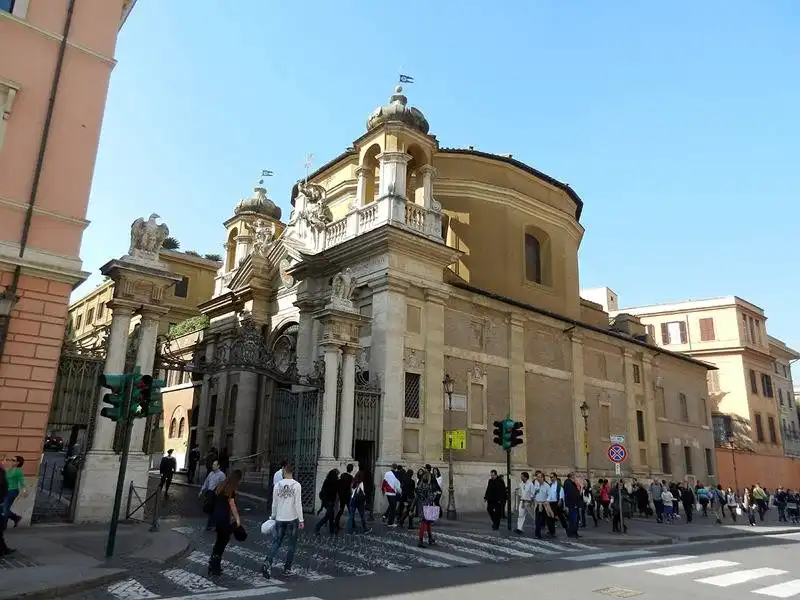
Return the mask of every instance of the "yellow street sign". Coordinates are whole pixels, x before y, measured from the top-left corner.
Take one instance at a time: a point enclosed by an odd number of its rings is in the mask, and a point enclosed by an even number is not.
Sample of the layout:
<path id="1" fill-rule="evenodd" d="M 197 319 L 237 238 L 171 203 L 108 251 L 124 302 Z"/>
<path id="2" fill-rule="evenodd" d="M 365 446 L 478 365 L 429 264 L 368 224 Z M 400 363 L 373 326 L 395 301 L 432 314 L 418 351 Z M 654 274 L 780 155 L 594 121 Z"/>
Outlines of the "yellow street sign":
<path id="1" fill-rule="evenodd" d="M 449 449 L 450 448 L 458 450 L 466 450 L 466 430 L 453 430 L 445 433 L 445 448 Z"/>

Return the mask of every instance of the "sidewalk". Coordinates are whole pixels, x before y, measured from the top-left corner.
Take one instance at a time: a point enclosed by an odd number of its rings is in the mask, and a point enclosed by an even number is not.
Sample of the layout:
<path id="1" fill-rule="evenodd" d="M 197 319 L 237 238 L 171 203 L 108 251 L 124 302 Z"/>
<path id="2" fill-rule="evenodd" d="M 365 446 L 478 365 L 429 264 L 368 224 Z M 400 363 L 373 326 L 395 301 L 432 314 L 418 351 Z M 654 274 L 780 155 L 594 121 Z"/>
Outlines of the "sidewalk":
<path id="1" fill-rule="evenodd" d="M 168 530 L 151 533 L 147 524 L 121 524 L 117 533 L 114 558 L 108 560 L 104 557 L 108 533 L 108 525 L 43 525 L 7 530 L 5 535 L 8 545 L 17 550 L 13 555 L 0 559 L 0 599 L 26 599 L 57 598 L 123 579 L 132 571 L 154 564 L 164 564 L 178 559 L 190 549 L 190 541 L 182 535 Z"/>

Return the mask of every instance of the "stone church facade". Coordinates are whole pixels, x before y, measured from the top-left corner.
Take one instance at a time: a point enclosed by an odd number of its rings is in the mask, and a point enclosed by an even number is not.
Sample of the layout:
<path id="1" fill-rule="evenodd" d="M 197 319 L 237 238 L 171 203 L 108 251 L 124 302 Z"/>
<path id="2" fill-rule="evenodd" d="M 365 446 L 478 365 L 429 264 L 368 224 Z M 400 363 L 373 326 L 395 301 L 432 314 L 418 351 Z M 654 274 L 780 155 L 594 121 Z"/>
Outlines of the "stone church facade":
<path id="1" fill-rule="evenodd" d="M 707 364 L 656 347 L 635 318 L 619 314 L 612 325 L 600 306 L 579 297 L 578 250 L 584 230 L 579 221 L 583 202 L 568 186 L 508 156 L 441 147 L 422 112 L 410 107 L 399 86 L 388 102 L 369 116 L 366 132 L 345 151 L 293 187 L 291 213 L 286 221 L 263 187 L 238 204 L 226 227 L 225 262 L 219 273 L 214 297 L 200 307 L 211 323 L 182 352 L 193 352 L 192 365 L 202 374 L 192 409 L 193 432 L 202 450 L 224 447 L 252 472 L 269 472 L 282 457 L 298 462 L 310 507 L 326 470 L 356 460 L 378 480 L 392 462 L 415 468 L 429 462 L 446 473 L 445 430 L 465 430 L 467 448 L 453 451 L 457 509 L 480 510 L 489 469 L 505 470 L 505 454 L 492 443 L 492 421 L 510 416 L 525 423 L 525 444 L 513 451 L 513 468 L 589 472 L 592 477 L 614 475 L 605 451 L 612 435 L 624 435 L 630 456 L 624 466 L 624 475 L 715 482 L 714 446 L 707 401 Z M 456 381 L 451 406 L 443 391 L 442 380 L 447 373 Z"/>

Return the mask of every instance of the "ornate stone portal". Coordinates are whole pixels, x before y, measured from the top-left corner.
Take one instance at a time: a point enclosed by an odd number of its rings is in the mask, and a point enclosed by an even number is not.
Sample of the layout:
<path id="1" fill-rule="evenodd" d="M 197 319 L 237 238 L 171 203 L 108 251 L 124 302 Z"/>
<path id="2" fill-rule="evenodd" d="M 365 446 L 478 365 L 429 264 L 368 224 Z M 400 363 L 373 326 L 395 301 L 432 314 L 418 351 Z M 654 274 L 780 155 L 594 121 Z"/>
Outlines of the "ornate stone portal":
<path id="1" fill-rule="evenodd" d="M 131 245 L 128 254 L 105 264 L 100 271 L 114 281 L 114 296 L 107 306 L 112 313 L 106 361 L 103 372 L 107 374 L 118 374 L 124 371 L 131 321 L 135 314 L 140 316 L 140 334 L 135 363 L 143 374 L 152 374 L 160 317 L 169 310 L 163 306 L 164 291 L 179 281 L 180 277 L 167 270 L 159 258 L 159 250 L 169 231 L 166 225 L 156 223 L 158 215 L 152 214 L 147 222 L 140 217 L 131 225 Z M 78 480 L 73 518 L 75 522 L 105 522 L 110 519 L 120 458 L 112 448 L 117 425 L 99 415 L 103 407 L 102 398 L 108 390 L 101 388 L 97 404 L 93 436 Z M 145 424 L 144 418 L 135 422 L 131 433 L 126 481 L 140 487 L 146 487 L 150 458 L 142 452 Z"/>

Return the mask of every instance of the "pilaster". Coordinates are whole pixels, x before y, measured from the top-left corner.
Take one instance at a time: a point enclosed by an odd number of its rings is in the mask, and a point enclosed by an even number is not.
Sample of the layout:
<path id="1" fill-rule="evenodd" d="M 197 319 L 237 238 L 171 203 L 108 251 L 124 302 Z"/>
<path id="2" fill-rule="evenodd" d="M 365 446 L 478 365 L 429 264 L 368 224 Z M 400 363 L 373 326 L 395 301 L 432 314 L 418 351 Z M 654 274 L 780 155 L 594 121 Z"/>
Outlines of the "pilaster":
<path id="1" fill-rule="evenodd" d="M 336 425 L 339 358 L 339 349 L 336 344 L 331 343 L 323 345 L 325 370 L 325 374 L 320 444 L 320 460 L 334 460 L 334 452 Z"/>
<path id="2" fill-rule="evenodd" d="M 583 466 L 587 474 L 590 470 L 584 447 L 585 423 L 579 407 L 585 402 L 584 362 L 584 350 L 583 337 L 573 330 L 570 334 L 572 353 L 572 403 L 574 442 L 574 464 Z M 599 448 L 592 449 L 590 445 L 589 452 L 598 452 Z"/>
<path id="3" fill-rule="evenodd" d="M 527 423 L 525 372 L 525 365 L 524 330 L 525 318 L 515 313 L 509 313 L 507 321 L 509 327 L 508 344 L 508 354 L 510 365 L 508 370 L 509 382 L 509 401 L 508 412 L 513 419 L 522 421 L 531 435 L 533 429 L 532 424 Z M 525 452 L 512 452 L 512 464 L 521 465 L 529 464 Z"/>
<path id="4" fill-rule="evenodd" d="M 432 209 L 433 203 L 433 180 L 436 175 L 436 169 L 431 165 L 424 165 L 419 170 L 423 178 L 423 204 L 426 209 Z"/>
<path id="5" fill-rule="evenodd" d="M 356 204 L 358 207 L 363 206 L 372 200 L 366 198 L 367 178 L 370 170 L 369 167 L 364 166 L 360 166 L 355 168 L 355 173 L 357 180 L 356 200 Z"/>
<path id="6" fill-rule="evenodd" d="M 421 413 L 424 419 L 424 423 L 421 442 L 423 456 L 426 462 L 443 461 L 444 407 L 442 381 L 444 377 L 444 306 L 449 296 L 445 291 L 430 288 L 425 290 L 425 322 L 424 326 L 425 338 L 425 358 L 423 387 L 425 394 Z"/>
<path id="7" fill-rule="evenodd" d="M 253 432 L 258 401 L 258 374 L 250 371 L 239 371 L 238 390 L 235 411 L 235 432 L 233 446 L 230 450 L 232 456 L 239 457 L 247 456 L 251 453 Z"/>
<path id="8" fill-rule="evenodd" d="M 631 455 L 626 462 L 630 469 L 642 468 L 638 450 L 641 443 L 638 440 L 638 435 L 636 417 L 636 389 L 633 377 L 633 355 L 629 350 L 625 349 L 622 351 L 625 377 L 625 392 L 627 417 L 626 448 Z"/>
<path id="9" fill-rule="evenodd" d="M 646 434 L 648 453 L 648 459 L 651 473 L 660 473 L 662 469 L 660 461 L 660 441 L 658 435 L 657 419 L 655 402 L 654 387 L 653 360 L 649 355 L 645 354 L 643 358 L 642 381 L 644 385 L 645 401 L 645 406 Z"/>
<path id="10" fill-rule="evenodd" d="M 355 354 L 358 348 L 351 346 L 343 346 L 342 351 L 342 387 L 339 428 L 338 452 L 337 457 L 340 462 L 352 461 L 352 456 L 354 425 L 355 393 Z"/>

